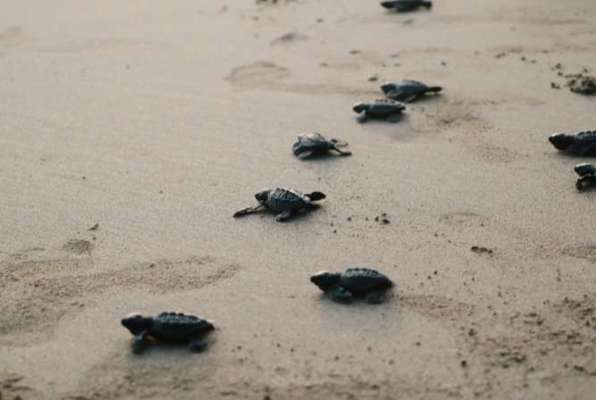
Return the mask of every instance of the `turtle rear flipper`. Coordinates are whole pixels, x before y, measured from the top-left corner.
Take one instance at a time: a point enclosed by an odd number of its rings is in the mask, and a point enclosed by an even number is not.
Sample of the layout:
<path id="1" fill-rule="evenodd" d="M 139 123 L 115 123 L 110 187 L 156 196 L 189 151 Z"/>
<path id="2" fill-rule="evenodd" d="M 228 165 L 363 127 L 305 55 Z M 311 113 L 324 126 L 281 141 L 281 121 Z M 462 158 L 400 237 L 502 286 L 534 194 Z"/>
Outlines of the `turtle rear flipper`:
<path id="1" fill-rule="evenodd" d="M 365 301 L 369 304 L 380 304 L 384 302 L 387 298 L 388 297 L 387 290 L 376 290 L 368 293 L 365 297 Z"/>
<path id="2" fill-rule="evenodd" d="M 277 215 L 276 217 L 276 221 L 279 222 L 285 222 L 291 219 L 291 218 L 293 214 L 291 210 L 285 210 Z"/>
<path id="3" fill-rule="evenodd" d="M 318 201 L 326 198 L 326 196 L 325 194 L 321 192 L 316 191 L 305 195 L 312 201 Z"/>
<path id="4" fill-rule="evenodd" d="M 429 86 L 427 90 L 429 92 L 440 92 L 444 89 L 440 86 Z"/>
<path id="5" fill-rule="evenodd" d="M 233 217 L 235 218 L 239 218 L 250 214 L 257 213 L 263 211 L 265 207 L 263 205 L 259 205 L 259 206 L 245 208 L 234 213 Z"/>
<path id="6" fill-rule="evenodd" d="M 402 119 L 402 115 L 400 114 L 393 114 L 389 116 L 385 119 L 389 122 L 394 123 L 400 122 Z"/>

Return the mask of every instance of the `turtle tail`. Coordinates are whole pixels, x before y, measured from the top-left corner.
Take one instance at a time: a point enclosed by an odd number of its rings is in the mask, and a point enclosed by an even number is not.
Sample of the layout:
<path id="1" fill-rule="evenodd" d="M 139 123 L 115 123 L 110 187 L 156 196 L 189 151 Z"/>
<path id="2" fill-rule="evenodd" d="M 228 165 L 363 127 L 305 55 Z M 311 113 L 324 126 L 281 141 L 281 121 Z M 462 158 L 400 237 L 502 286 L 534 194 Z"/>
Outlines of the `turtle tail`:
<path id="1" fill-rule="evenodd" d="M 440 86 L 430 86 L 429 88 L 428 86 L 428 91 L 431 92 L 441 92 L 443 88 Z"/>
<path id="2" fill-rule="evenodd" d="M 316 201 L 321 200 L 326 198 L 326 196 L 325 194 L 321 192 L 316 191 L 306 195 L 311 201 Z"/>

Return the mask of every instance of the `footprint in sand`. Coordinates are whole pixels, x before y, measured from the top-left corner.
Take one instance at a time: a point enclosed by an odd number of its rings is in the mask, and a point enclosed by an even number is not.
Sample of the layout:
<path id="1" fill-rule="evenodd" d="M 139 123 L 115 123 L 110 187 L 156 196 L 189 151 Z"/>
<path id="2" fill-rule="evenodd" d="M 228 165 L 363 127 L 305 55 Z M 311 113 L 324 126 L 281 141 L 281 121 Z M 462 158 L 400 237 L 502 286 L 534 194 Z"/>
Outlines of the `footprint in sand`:
<path id="1" fill-rule="evenodd" d="M 91 255 L 91 251 L 93 250 L 94 245 L 90 241 L 79 239 L 71 239 L 63 246 L 63 250 L 64 250 L 77 255 Z"/>
<path id="2" fill-rule="evenodd" d="M 286 68 L 267 61 L 258 61 L 254 63 L 234 68 L 227 76 L 226 80 L 239 87 L 247 89 L 251 89 L 265 87 L 270 87 L 280 80 L 284 79 L 290 75 L 290 70 Z"/>
<path id="3" fill-rule="evenodd" d="M 564 250 L 563 253 L 569 256 L 573 257 L 587 260 L 593 263 L 596 263 L 596 245 L 585 245 L 587 246 L 570 247 Z"/>
<path id="4" fill-rule="evenodd" d="M 302 34 L 298 32 L 289 32 L 271 41 L 271 46 L 290 44 L 300 41 L 304 41 L 308 39 L 308 36 Z"/>

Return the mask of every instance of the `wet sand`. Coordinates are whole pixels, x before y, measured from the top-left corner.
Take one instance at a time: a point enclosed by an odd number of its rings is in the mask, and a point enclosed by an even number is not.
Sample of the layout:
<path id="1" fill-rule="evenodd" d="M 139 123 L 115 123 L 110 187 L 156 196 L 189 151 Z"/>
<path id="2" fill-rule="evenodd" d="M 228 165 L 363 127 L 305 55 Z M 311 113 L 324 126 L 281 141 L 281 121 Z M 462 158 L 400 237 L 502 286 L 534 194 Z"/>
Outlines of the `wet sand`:
<path id="1" fill-rule="evenodd" d="M 579 160 L 558 154 L 546 140 L 551 133 L 596 129 L 596 99 L 550 88 L 552 82 L 565 84 L 557 72 L 574 73 L 596 65 L 596 4 L 590 0 L 548 0 L 436 1 L 434 9 L 401 15 L 387 13 L 374 1 L 295 1 L 256 5 L 254 0 L 214 1 L 105 1 L 94 3 L 71 1 L 5 1 L 0 16 L 0 277 L 0 394 L 2 399 L 230 399 L 517 399 L 592 399 L 596 385 L 596 191 L 578 194 L 572 168 Z M 130 353 L 130 335 L 118 324 L 121 317 L 134 310 L 150 313 L 176 309 L 213 319 L 218 327 L 205 354 L 191 354 L 184 348 L 156 347 L 137 357 Z M 351 266 L 369 266 L 383 271 L 399 285 L 386 304 L 342 306 L 324 299 L 307 278 L 320 269 L 339 270 Z M 409 106 L 403 122 L 357 124 L 351 104 L 378 97 L 382 80 L 417 79 L 446 87 L 442 95 Z M 266 215 L 234 220 L 232 213 L 254 203 L 253 193 L 275 185 L 327 193 L 320 209 L 285 225 Z M 289 151 L 297 133 L 316 131 L 348 141 L 354 156 L 301 162 Z M 374 219 L 385 212 L 391 222 L 385 226 Z M 472 246 L 491 248 L 492 253 L 471 251 Z"/>

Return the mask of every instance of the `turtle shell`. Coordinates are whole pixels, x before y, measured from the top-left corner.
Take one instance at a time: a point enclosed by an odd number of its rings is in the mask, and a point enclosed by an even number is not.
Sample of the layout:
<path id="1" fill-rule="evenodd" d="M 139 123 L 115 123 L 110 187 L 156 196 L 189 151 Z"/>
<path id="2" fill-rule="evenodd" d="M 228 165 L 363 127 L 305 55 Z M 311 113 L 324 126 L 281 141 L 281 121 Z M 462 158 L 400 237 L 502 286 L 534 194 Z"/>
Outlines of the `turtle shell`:
<path id="1" fill-rule="evenodd" d="M 422 6 L 429 8 L 432 6 L 431 1 L 419 0 L 390 0 L 386 1 L 382 1 L 381 4 L 384 8 L 391 9 L 395 9 L 398 11 L 409 11 L 414 10 Z"/>
<path id="2" fill-rule="evenodd" d="M 357 295 L 366 293 L 371 291 L 388 289 L 393 286 L 392 281 L 386 276 L 378 271 L 366 268 L 349 268 L 341 275 L 340 286 L 348 290 Z"/>
<path id="3" fill-rule="evenodd" d="M 184 341 L 197 336 L 208 332 L 214 329 L 214 326 L 208 321 L 200 318 L 196 316 L 173 312 L 164 312 L 153 318 L 153 325 L 150 334 L 156 338 L 174 341 Z"/>
<path id="4" fill-rule="evenodd" d="M 404 80 L 399 82 L 386 84 L 381 87 L 382 90 L 388 98 L 398 101 L 402 102 L 406 102 L 411 100 L 414 98 L 424 95 L 429 89 L 427 85 L 421 82 L 412 80 Z"/>
<path id="5" fill-rule="evenodd" d="M 310 199 L 302 193 L 294 189 L 275 188 L 277 189 L 269 191 L 267 199 L 265 202 L 265 206 L 269 209 L 275 212 L 282 212 L 288 210 L 298 210 L 303 208 L 310 203 Z"/>
<path id="6" fill-rule="evenodd" d="M 296 156 L 306 152 L 321 152 L 329 150 L 334 147 L 333 143 L 328 140 L 322 135 L 318 133 L 309 133 L 307 134 L 298 136 L 297 141 L 293 146 L 293 151 Z"/>
<path id="7" fill-rule="evenodd" d="M 368 108 L 365 113 L 369 116 L 382 118 L 391 116 L 392 115 L 400 113 L 406 108 L 402 103 L 389 99 L 379 99 L 372 102 L 368 103 Z"/>
<path id="8" fill-rule="evenodd" d="M 589 156 L 596 156 L 596 131 L 587 131 L 585 132 L 581 132 L 575 135 L 575 139 L 573 143 L 565 150 L 571 154 L 584 157 Z"/>

